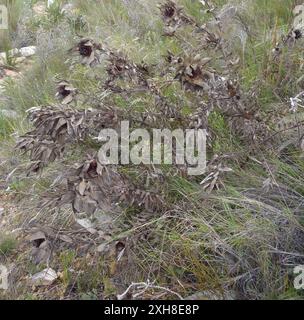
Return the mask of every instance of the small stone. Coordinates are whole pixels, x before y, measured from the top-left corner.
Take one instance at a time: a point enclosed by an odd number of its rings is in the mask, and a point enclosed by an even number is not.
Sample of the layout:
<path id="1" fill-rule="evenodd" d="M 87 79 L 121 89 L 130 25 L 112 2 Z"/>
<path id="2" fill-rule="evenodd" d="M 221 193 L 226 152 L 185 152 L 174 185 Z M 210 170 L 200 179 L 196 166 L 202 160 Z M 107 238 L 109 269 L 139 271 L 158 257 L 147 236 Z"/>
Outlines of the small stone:
<path id="1" fill-rule="evenodd" d="M 36 47 L 34 46 L 30 46 L 28 47 L 24 47 L 19 50 L 19 54 L 23 57 L 28 57 L 32 56 L 36 54 Z"/>
<path id="2" fill-rule="evenodd" d="M 31 285 L 38 286 L 47 286 L 52 284 L 58 277 L 57 273 L 52 269 L 51 268 L 47 268 L 42 271 L 32 276 L 30 280 Z"/>

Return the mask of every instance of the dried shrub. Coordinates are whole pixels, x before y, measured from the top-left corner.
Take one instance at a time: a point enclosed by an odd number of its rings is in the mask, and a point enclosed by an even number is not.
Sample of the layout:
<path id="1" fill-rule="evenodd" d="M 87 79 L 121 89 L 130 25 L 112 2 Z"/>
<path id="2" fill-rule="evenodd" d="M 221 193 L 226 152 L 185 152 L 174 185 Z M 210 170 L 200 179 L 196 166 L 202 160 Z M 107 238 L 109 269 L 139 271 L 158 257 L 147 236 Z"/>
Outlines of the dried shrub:
<path id="1" fill-rule="evenodd" d="M 202 27 L 180 6 L 173 1 L 167 0 L 159 6 L 161 18 L 164 24 L 165 35 L 175 37 L 181 49 L 178 54 L 173 54 L 170 50 L 159 65 L 147 65 L 143 63 L 136 63 L 123 52 L 107 47 L 104 43 L 100 44 L 89 38 L 81 39 L 69 53 L 76 52 L 85 66 L 93 67 L 100 63 L 100 68 L 94 68 L 93 78 L 97 80 L 100 93 L 85 92 L 85 96 L 90 96 L 88 101 L 94 101 L 95 109 L 91 109 L 82 101 L 77 102 L 78 111 L 66 105 L 77 100 L 78 89 L 71 86 L 68 80 L 60 82 L 57 87 L 57 95 L 62 105 L 31 109 L 29 117 L 34 126 L 34 130 L 25 135 L 17 147 L 29 153 L 35 167 L 31 170 L 36 171 L 63 155 L 67 144 L 83 142 L 88 138 L 96 138 L 102 128 L 117 128 L 121 120 L 129 120 L 132 127 L 143 126 L 147 128 L 161 127 L 206 129 L 208 136 L 208 151 L 212 153 L 215 134 L 209 124 L 210 113 L 217 112 L 222 116 L 231 131 L 247 148 L 249 154 L 272 147 L 274 135 L 268 120 L 263 112 L 256 96 L 263 85 L 260 81 L 250 90 L 244 90 L 240 73 L 241 65 L 239 55 L 232 51 L 224 31 L 226 18 L 223 12 L 217 16 L 213 9 L 208 8 L 214 17 Z M 97 158 L 95 156 L 69 175 L 67 193 L 58 203 L 72 202 L 75 211 L 91 213 L 99 208 L 113 207 L 113 202 L 122 202 L 148 210 L 161 211 L 165 209 L 165 202 L 161 196 L 162 188 L 147 191 L 143 184 L 131 182 L 128 178 L 119 173 L 120 165 L 107 168 L 100 165 Z M 222 176 L 231 171 L 224 161 L 210 160 L 205 176 L 201 179 L 204 191 L 209 192 L 223 185 Z M 145 111 L 112 107 L 117 96 L 124 102 L 140 99 L 145 102 Z M 166 89 L 176 89 L 180 83 L 179 95 L 180 103 L 173 103 L 166 93 Z M 185 176 L 185 168 L 175 167 L 178 174 Z M 294 31 L 292 35 L 294 42 L 301 38 L 299 33 Z M 183 105 L 189 106 L 190 112 L 186 116 L 183 112 Z M 177 30 L 187 33 L 190 39 L 184 39 Z"/>

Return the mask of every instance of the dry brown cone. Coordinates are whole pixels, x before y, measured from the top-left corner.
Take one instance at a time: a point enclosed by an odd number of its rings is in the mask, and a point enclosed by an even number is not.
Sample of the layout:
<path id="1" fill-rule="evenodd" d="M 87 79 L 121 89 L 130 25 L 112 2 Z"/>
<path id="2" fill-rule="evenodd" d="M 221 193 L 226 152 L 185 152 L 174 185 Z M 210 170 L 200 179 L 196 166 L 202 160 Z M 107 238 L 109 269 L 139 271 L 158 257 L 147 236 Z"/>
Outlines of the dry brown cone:
<path id="1" fill-rule="evenodd" d="M 133 72 L 134 73 L 136 73 L 136 65 L 131 65 L 131 64 L 126 57 L 124 57 L 122 53 L 117 52 L 111 52 L 108 61 L 109 59 L 109 64 L 107 68 L 107 70 L 108 74 L 114 77 L 118 77 L 124 75 L 125 73 L 129 74 Z"/>
<path id="2" fill-rule="evenodd" d="M 74 100 L 77 93 L 77 89 L 76 89 L 69 83 L 65 81 L 62 81 L 58 83 L 56 97 L 60 100 L 63 105 L 69 104 Z"/>
<path id="3" fill-rule="evenodd" d="M 213 84 L 215 81 L 215 74 L 213 69 L 205 67 L 211 60 L 211 58 L 202 58 L 198 55 L 193 58 L 191 57 L 186 57 L 180 64 L 178 68 L 176 77 L 181 83 L 183 88 L 187 90 L 197 91 L 202 90 L 207 91 L 211 89 Z"/>
<path id="4" fill-rule="evenodd" d="M 100 61 L 100 56 L 103 51 L 104 53 L 104 50 L 101 44 L 94 42 L 92 39 L 86 38 L 80 41 L 75 47 L 70 50 L 70 52 L 76 51 L 81 55 L 82 59 L 81 63 L 89 66 L 93 66 L 99 63 Z"/>
<path id="5" fill-rule="evenodd" d="M 160 10 L 162 18 L 165 24 L 165 35 L 168 36 L 173 36 L 175 33 L 178 27 L 184 24 L 192 25 L 196 25 L 194 19 L 185 14 L 182 6 L 178 6 L 175 2 L 171 0 L 167 0 L 165 3 L 157 5 Z"/>

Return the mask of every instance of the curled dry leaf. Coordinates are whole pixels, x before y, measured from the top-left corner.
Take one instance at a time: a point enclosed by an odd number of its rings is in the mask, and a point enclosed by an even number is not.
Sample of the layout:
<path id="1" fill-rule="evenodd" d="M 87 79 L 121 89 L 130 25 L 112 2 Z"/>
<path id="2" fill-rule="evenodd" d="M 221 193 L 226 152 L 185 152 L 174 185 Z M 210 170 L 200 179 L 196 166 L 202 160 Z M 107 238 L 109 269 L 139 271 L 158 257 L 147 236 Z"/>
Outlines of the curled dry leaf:
<path id="1" fill-rule="evenodd" d="M 100 63 L 100 57 L 102 52 L 104 51 L 102 45 L 95 42 L 94 40 L 86 38 L 87 39 L 82 39 L 73 49 L 77 51 L 82 58 L 82 64 L 84 64 L 92 67 L 93 66 L 99 63 Z"/>
<path id="2" fill-rule="evenodd" d="M 41 263 L 46 263 L 51 253 L 51 249 L 50 242 L 48 241 L 45 233 L 41 231 L 38 231 L 29 236 L 29 240 L 33 245 L 33 247 L 31 251 L 31 261 L 35 264 L 37 265 Z"/>
<path id="3" fill-rule="evenodd" d="M 85 229 L 92 234 L 95 234 L 97 232 L 95 228 L 94 229 L 94 225 L 89 219 L 85 218 L 86 219 L 76 219 L 76 222 Z"/>
<path id="4" fill-rule="evenodd" d="M 121 260 L 125 252 L 126 248 L 126 246 L 124 242 L 120 241 L 118 241 L 115 246 L 116 251 L 117 261 L 118 263 Z"/>
<path id="5" fill-rule="evenodd" d="M 33 243 L 35 247 L 39 248 L 40 245 L 45 241 L 46 241 L 46 237 L 45 233 L 41 231 L 38 231 L 34 233 L 35 234 L 30 235 L 29 241 Z"/>
<path id="6" fill-rule="evenodd" d="M 76 95 L 77 91 L 71 84 L 65 81 L 61 81 L 58 85 L 57 87 L 57 91 L 56 96 L 61 102 L 64 105 L 71 103 L 74 99 Z"/>
<path id="7" fill-rule="evenodd" d="M 51 246 L 49 241 L 47 240 L 38 245 L 40 246 L 32 248 L 31 253 L 31 261 L 35 264 L 37 265 L 42 263 L 46 263 L 49 258 L 51 254 Z"/>

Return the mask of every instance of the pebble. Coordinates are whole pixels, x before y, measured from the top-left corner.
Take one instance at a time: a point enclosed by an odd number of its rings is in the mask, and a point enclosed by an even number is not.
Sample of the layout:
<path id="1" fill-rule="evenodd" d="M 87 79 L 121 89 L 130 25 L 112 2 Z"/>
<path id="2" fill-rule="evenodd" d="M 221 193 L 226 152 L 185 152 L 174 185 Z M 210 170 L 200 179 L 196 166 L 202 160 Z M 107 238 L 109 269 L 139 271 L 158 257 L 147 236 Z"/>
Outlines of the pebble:
<path id="1" fill-rule="evenodd" d="M 16 48 L 8 51 L 8 53 L 10 57 L 19 57 L 17 56 L 28 58 L 26 57 L 30 57 L 36 54 L 36 47 L 34 46 L 27 46 L 29 47 L 25 47 L 18 49 Z M 1 52 L 0 55 L 0 62 L 2 62 L 6 60 L 7 54 L 6 52 Z"/>

